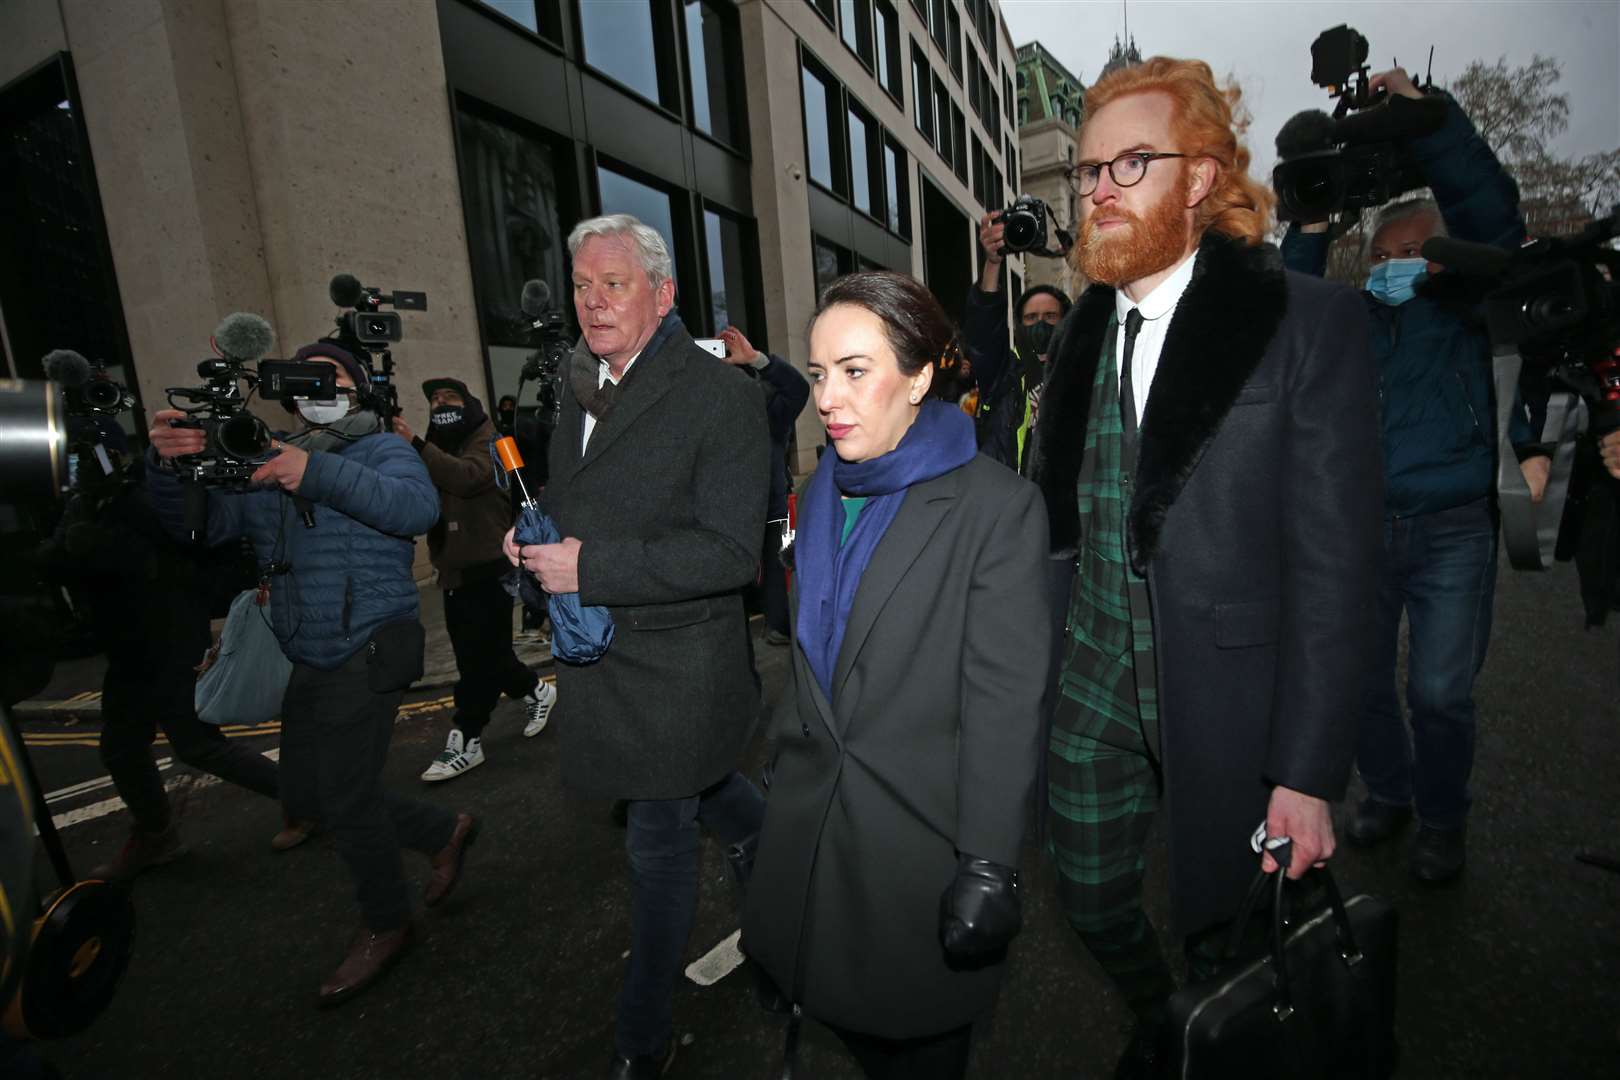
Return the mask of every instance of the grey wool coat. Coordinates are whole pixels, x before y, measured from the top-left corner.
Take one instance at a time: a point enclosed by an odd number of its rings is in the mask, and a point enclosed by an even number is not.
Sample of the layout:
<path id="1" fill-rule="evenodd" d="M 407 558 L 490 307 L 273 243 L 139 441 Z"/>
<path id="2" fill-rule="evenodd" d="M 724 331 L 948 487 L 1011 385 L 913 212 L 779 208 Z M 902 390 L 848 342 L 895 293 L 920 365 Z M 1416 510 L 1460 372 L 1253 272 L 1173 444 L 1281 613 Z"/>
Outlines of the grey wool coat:
<path id="1" fill-rule="evenodd" d="M 603 658 L 587 666 L 558 664 L 558 713 L 564 783 L 583 793 L 623 799 L 683 798 L 697 793 L 734 769 L 752 733 L 758 705 L 748 662 L 741 589 L 755 580 L 768 486 L 769 444 L 762 395 L 749 378 L 696 346 L 684 327 L 676 326 L 672 334 L 636 360 L 611 411 L 596 424 L 588 448 L 581 452 L 584 411 L 564 379 L 560 417 L 549 446 L 550 479 L 540 499 L 564 536 L 580 539 L 580 601 L 610 608 L 616 636 Z"/>
<path id="2" fill-rule="evenodd" d="M 962 467 L 911 488 L 860 580 L 833 675 L 831 701 L 824 695 L 794 634 L 793 682 L 775 713 L 776 760 L 754 871 L 745 901 L 742 947 L 809 1015 L 846 1028 L 894 1039 L 937 1034 L 972 1021 L 992 1007 L 1005 963 L 958 969 L 948 964 L 938 938 L 939 900 L 954 874 L 959 851 L 1016 867 L 1038 760 L 1043 675 L 1050 651 L 1051 620 L 1031 614 L 1047 610 L 1046 516 L 1037 488 L 981 454 Z"/>

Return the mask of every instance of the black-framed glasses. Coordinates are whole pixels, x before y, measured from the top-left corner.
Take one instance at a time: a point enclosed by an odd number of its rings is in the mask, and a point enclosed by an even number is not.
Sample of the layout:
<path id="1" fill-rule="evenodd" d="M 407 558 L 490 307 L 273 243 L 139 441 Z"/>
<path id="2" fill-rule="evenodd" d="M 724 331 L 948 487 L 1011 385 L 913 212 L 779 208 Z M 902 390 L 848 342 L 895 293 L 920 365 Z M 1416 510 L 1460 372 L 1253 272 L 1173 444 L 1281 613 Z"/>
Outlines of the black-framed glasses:
<path id="1" fill-rule="evenodd" d="M 1068 168 L 1065 173 L 1076 190 L 1076 194 L 1083 197 L 1092 194 L 1099 184 L 1102 171 L 1106 167 L 1114 184 L 1120 187 L 1130 187 L 1139 183 L 1145 176 L 1150 163 L 1157 159 L 1185 158 L 1195 156 L 1180 153 L 1145 151 L 1127 151 L 1106 162 L 1082 162 Z"/>

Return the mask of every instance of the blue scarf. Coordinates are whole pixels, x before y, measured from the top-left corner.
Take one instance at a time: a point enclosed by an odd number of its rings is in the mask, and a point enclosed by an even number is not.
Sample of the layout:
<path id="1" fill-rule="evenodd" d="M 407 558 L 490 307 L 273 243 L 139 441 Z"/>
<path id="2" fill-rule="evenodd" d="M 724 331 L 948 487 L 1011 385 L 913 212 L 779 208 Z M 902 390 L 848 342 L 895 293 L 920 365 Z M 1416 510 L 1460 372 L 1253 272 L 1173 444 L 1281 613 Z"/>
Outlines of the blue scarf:
<path id="1" fill-rule="evenodd" d="M 798 640 L 821 687 L 830 701 L 832 677 L 859 582 L 884 534 L 898 512 L 909 487 L 957 469 L 975 457 L 976 443 L 972 421 L 957 406 L 938 400 L 926 401 L 896 449 L 867 462 L 844 462 L 834 452 L 824 454 L 806 490 L 793 558 L 799 583 Z M 845 519 L 840 495 L 869 497 L 846 541 L 840 545 Z"/>

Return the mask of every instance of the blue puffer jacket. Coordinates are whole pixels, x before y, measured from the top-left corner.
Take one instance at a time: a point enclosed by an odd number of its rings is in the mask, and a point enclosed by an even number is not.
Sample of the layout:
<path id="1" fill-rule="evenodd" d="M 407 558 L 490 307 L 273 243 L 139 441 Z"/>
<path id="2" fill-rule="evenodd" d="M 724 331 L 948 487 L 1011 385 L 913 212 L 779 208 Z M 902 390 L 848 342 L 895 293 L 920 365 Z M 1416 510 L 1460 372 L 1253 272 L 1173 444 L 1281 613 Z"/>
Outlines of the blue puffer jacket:
<path id="1" fill-rule="evenodd" d="M 1490 343 L 1482 322 L 1440 273 L 1435 281 L 1420 286 L 1416 297 L 1395 308 L 1364 292 L 1371 345 L 1378 371 L 1387 515 L 1404 516 L 1435 512 L 1486 497 L 1494 488 L 1496 465 L 1495 412 Z M 1511 248 L 1522 242 L 1526 231 L 1518 207 L 1518 190 L 1459 106 L 1450 102 L 1445 125 L 1438 132 L 1411 142 L 1452 237 Z M 1328 234 L 1302 234 L 1295 225 L 1281 248 L 1289 269 L 1320 275 L 1326 270 Z M 1522 408 L 1515 408 L 1510 440 L 1518 447 L 1534 440 Z"/>
<path id="2" fill-rule="evenodd" d="M 313 505 L 314 528 L 306 528 L 292 500 L 279 491 L 208 492 L 208 545 L 213 546 L 247 535 L 261 565 L 286 564 L 291 569 L 271 576 L 271 622 L 288 658 L 325 671 L 338 667 L 365 645 L 381 624 L 418 615 L 418 592 L 412 573 L 415 535 L 427 532 L 439 514 L 439 498 L 420 456 L 407 442 L 389 433 L 365 436 L 338 451 L 313 451 L 298 492 Z M 184 537 L 184 496 L 178 477 L 170 470 L 148 467 L 147 478 L 154 506 L 171 534 Z"/>

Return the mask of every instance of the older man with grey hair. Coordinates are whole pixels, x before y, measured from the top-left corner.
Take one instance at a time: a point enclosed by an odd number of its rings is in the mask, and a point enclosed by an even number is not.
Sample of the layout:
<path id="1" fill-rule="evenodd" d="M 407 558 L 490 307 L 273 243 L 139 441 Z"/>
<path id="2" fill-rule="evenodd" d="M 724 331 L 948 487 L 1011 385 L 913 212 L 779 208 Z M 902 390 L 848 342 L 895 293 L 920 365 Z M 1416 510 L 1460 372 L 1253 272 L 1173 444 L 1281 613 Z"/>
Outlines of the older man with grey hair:
<path id="1" fill-rule="evenodd" d="M 618 1008 L 611 1078 L 657 1077 L 669 1068 L 678 1041 L 672 1037 L 672 997 L 697 905 L 701 825 L 721 839 L 744 876 L 763 813 L 762 795 L 735 769 L 753 731 L 758 704 L 750 673 L 741 590 L 755 580 L 768 486 L 769 442 L 760 392 L 744 375 L 697 346 L 676 313 L 670 255 L 661 235 L 626 214 L 581 221 L 569 235 L 573 299 L 582 335 L 571 356 L 550 451 L 550 477 L 541 499 L 564 537 L 559 543 L 515 548 L 508 532 L 505 553 L 551 593 L 579 592 L 582 604 L 609 607 L 617 633 L 605 656 L 591 665 L 557 665 L 564 782 L 583 793 L 628 801 L 627 844 L 632 897 L 632 945 Z"/>

